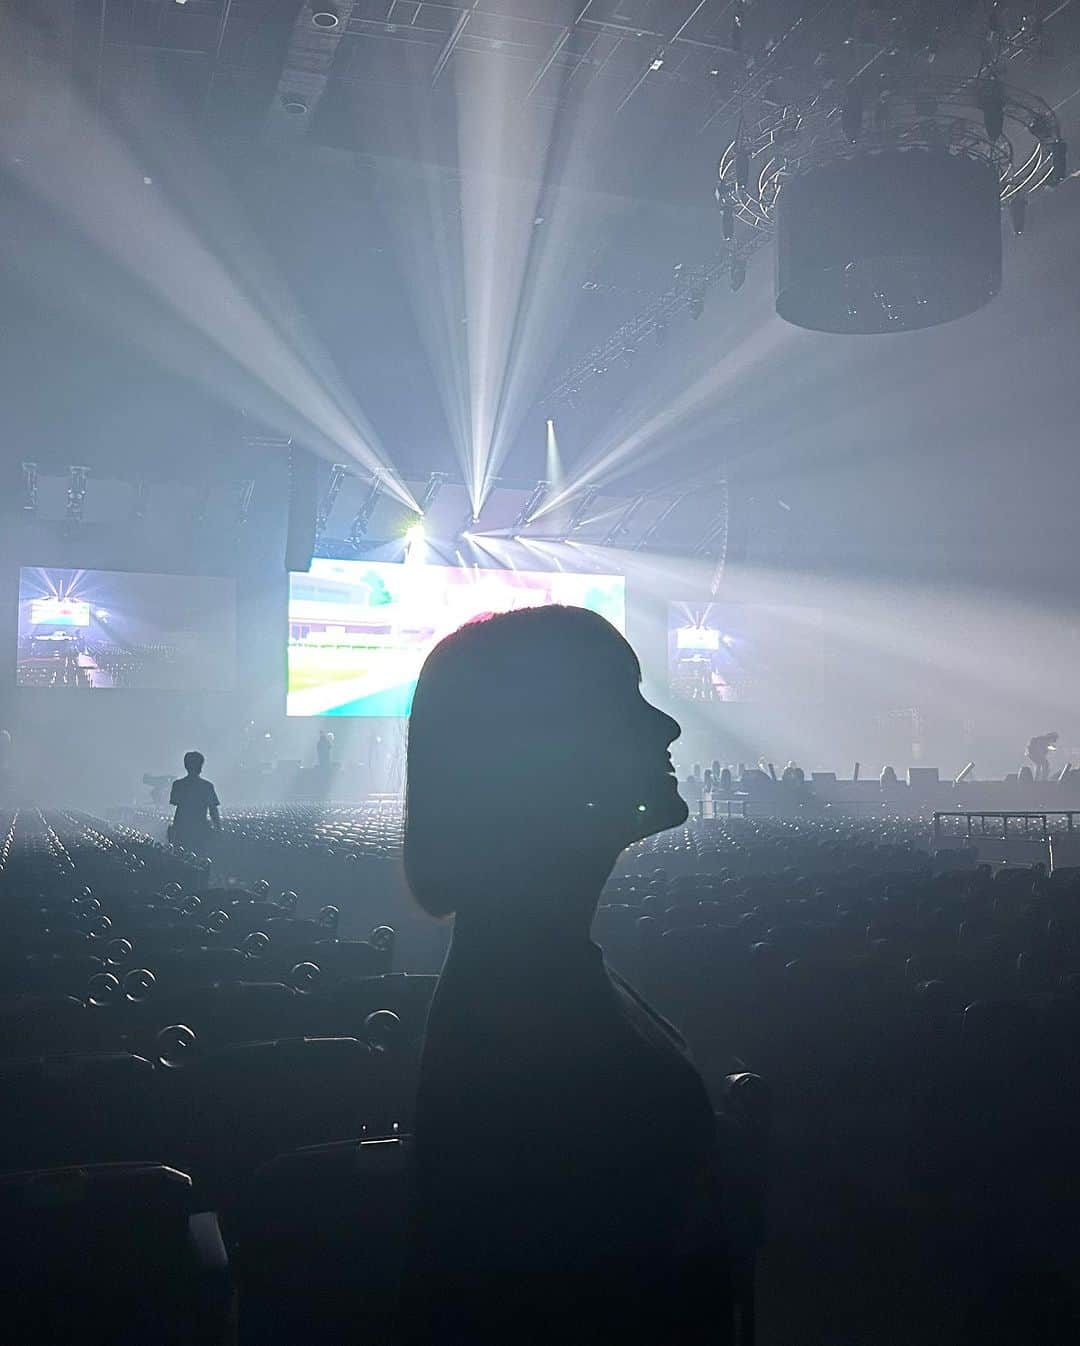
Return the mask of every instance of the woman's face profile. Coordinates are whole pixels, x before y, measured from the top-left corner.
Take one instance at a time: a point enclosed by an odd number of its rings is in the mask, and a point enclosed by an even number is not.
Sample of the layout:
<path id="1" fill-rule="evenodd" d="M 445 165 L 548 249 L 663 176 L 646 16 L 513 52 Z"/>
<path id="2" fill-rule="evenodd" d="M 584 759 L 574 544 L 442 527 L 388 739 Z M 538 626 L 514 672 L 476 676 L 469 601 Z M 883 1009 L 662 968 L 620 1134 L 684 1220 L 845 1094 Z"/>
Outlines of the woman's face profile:
<path id="1" fill-rule="evenodd" d="M 479 619 L 444 639 L 427 658 L 416 687 L 409 732 L 405 864 L 414 893 L 427 911 L 440 916 L 459 909 L 463 893 L 482 906 L 482 894 L 525 876 L 547 884 L 560 866 L 582 865 L 581 874 L 595 874 L 597 863 L 609 866 L 628 844 L 684 823 L 689 813 L 678 789 L 668 747 L 681 733 L 679 724 L 642 696 L 640 664 L 628 642 L 603 617 L 583 609 L 549 605 Z"/>
<path id="2" fill-rule="evenodd" d="M 613 638 L 621 648 L 617 660 L 607 663 L 598 678 L 583 670 L 583 696 L 579 714 L 573 716 L 570 779 L 566 782 L 569 799 L 579 801 L 583 790 L 587 824 L 609 831 L 619 847 L 683 823 L 689 812 L 680 794 L 668 747 L 682 733 L 679 723 L 645 699 L 640 686 L 640 666 L 630 646 L 613 632 Z"/>

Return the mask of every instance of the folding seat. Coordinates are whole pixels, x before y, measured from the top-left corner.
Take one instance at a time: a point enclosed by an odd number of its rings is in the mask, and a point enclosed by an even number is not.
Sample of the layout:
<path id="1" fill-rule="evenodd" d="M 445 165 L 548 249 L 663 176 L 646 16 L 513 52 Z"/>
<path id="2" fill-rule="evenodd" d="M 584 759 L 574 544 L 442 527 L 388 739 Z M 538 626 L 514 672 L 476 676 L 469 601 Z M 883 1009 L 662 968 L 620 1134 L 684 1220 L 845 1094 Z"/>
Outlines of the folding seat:
<path id="1" fill-rule="evenodd" d="M 156 927 L 144 927 L 135 925 L 114 923 L 114 930 L 117 936 L 125 938 L 132 944 L 135 956 L 142 964 L 163 954 L 207 945 L 212 935 L 205 927 L 189 922 L 175 922 Z"/>
<path id="2" fill-rule="evenodd" d="M 97 1163 L 133 1159 L 144 1160 L 158 1158 L 153 1106 L 153 1067 L 151 1061 L 126 1053 L 63 1054 L 23 1058 L 0 1063 L 0 1162 L 5 1168 L 39 1168 L 75 1163 Z"/>
<path id="3" fill-rule="evenodd" d="M 327 922 L 282 915 L 276 916 L 260 925 L 259 929 L 268 934 L 276 945 L 299 946 L 333 937 L 337 924 L 336 915 Z M 336 913 L 336 908 L 329 909 Z"/>
<path id="4" fill-rule="evenodd" d="M 125 1163 L 15 1172 L 0 1176 L 0 1214 L 5 1232 L 5 1256 L 0 1261 L 0 1294 L 4 1303 L 4 1339 L 14 1346 L 203 1346 L 227 1346 L 233 1295 L 226 1253 L 214 1215 L 194 1209 L 190 1178 L 159 1163 Z"/>
<path id="5" fill-rule="evenodd" d="M 0 1000 L 0 1059 L 67 1050 L 78 1050 L 86 1040 L 84 1030 L 88 1016 L 87 1008 L 82 999 L 65 995 L 42 996 L 13 996 Z"/>
<path id="6" fill-rule="evenodd" d="M 198 913 L 200 922 L 236 945 L 247 934 L 258 931 L 265 931 L 267 924 L 276 918 L 291 918 L 292 912 L 269 902 L 250 900 L 215 903 L 216 894 L 208 895 Z"/>
<path id="7" fill-rule="evenodd" d="M 353 1038 L 299 1038 L 239 1043 L 189 1058 L 183 1067 L 161 1073 L 161 1112 L 167 1123 L 166 1155 L 188 1165 L 199 1190 L 215 1209 L 229 1208 L 254 1170 L 280 1153 L 308 1145 L 360 1136 L 379 1116 L 381 1077 L 379 1056 L 368 1045 Z"/>
<path id="8" fill-rule="evenodd" d="M 124 993 L 125 977 L 118 998 L 93 1010 L 93 1018 L 99 1021 L 98 1034 L 107 1041 L 124 1041 L 132 1050 L 156 1060 L 161 1054 L 159 1035 L 179 1025 L 193 1034 L 200 1054 L 228 1044 L 303 1034 L 302 1010 L 304 997 L 283 983 L 237 981 L 190 987 L 159 994 L 155 984 L 144 991 L 131 988 L 141 997 L 134 1000 Z"/>
<path id="9" fill-rule="evenodd" d="M 12 953 L 42 957 L 55 956 L 93 956 L 94 951 L 91 946 L 92 938 L 88 929 L 81 923 L 74 927 L 50 925 L 33 934 L 27 933 L 11 939 L 8 946 Z"/>
<path id="10" fill-rule="evenodd" d="M 697 928 L 703 925 L 699 903 L 669 907 L 663 914 L 662 921 L 666 931 L 684 930 L 690 928 Z"/>
<path id="11" fill-rule="evenodd" d="M 1016 981 L 1018 994 L 1027 995 L 1041 991 L 1050 991 L 1056 988 L 1068 964 L 1067 954 L 1065 950 L 1049 942 L 1043 942 L 1035 947 L 1021 951 L 1016 960 Z"/>
<path id="12" fill-rule="evenodd" d="M 313 943 L 292 945 L 282 948 L 275 943 L 267 951 L 260 963 L 288 984 L 295 984 L 292 974 L 297 965 L 310 964 L 317 968 L 320 985 L 326 985 L 336 981 L 382 976 L 391 970 L 392 948 L 380 949 L 368 941 L 352 940 L 320 939 Z"/>
<path id="13" fill-rule="evenodd" d="M 240 949 L 229 947 L 191 947 L 158 955 L 151 960 L 155 995 L 166 995 L 188 988 L 242 981 L 252 970 L 252 962 Z M 137 944 L 132 959 L 137 960 L 141 951 Z"/>
<path id="14" fill-rule="evenodd" d="M 53 954 L 29 955 L 9 961 L 0 966 L 0 984 L 18 994 L 41 995 L 65 995 L 82 996 L 91 978 L 105 969 L 103 959 L 88 954 Z"/>
<path id="15" fill-rule="evenodd" d="M 317 983 L 311 995 L 304 998 L 308 1024 L 334 1022 L 351 1027 L 354 1035 L 362 1038 L 370 1036 L 364 1022 L 373 1014 L 385 1011 L 396 1016 L 398 1038 L 402 1044 L 418 1043 L 422 1036 L 430 1003 L 438 982 L 438 976 L 425 974 L 395 973 L 382 976 L 345 980 L 327 985 Z"/>
<path id="16" fill-rule="evenodd" d="M 406 1248 L 410 1208 L 411 1172 L 409 1137 L 343 1141 L 278 1156 L 257 1173 L 238 1216 L 235 1265 L 240 1295 L 240 1346 L 339 1346 L 345 1342 L 384 1346 L 393 1341 L 400 1280 Z"/>

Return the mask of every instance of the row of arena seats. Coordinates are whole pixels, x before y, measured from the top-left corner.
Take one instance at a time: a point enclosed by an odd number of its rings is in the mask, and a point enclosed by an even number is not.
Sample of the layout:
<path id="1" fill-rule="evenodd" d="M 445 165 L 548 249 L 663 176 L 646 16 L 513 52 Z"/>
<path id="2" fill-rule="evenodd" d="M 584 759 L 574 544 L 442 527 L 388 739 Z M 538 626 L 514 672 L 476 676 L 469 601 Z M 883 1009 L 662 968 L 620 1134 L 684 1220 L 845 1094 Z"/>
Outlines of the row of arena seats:
<path id="1" fill-rule="evenodd" d="M 609 883 L 593 929 L 609 958 L 684 1030 L 700 1063 L 713 1079 L 733 1055 L 765 1074 L 774 1092 L 776 1122 L 770 1227 L 777 1242 L 812 1243 L 821 1254 L 842 1258 L 852 1302 L 884 1283 L 887 1264 L 911 1291 L 890 1299 L 888 1340 L 1065 1342 L 1080 1330 L 1080 1207 L 1069 1174 L 1080 1107 L 1080 870 L 978 866 L 973 852 L 929 852 L 928 827 L 910 819 L 832 820 L 734 819 L 675 831 L 633 848 Z M 779 1328 L 779 1340 L 814 1339 L 805 1319 Z M 1046 1300 L 1057 1306 L 1046 1321 L 1038 1321 Z"/>
<path id="2" fill-rule="evenodd" d="M 33 811 L 0 819 L 0 1092 L 0 1203 L 15 1250 L 0 1278 L 12 1308 L 5 1322 L 9 1340 L 32 1343 L 236 1343 L 263 1346 L 390 1341 L 409 1203 L 411 1113 L 419 1044 L 436 977 L 391 972 L 395 931 L 380 925 L 364 940 L 338 939 L 339 910 L 333 906 L 310 907 L 290 890 L 273 900 L 269 883 L 208 890 L 203 870 L 132 830 L 75 813 Z M 736 1260 L 742 1342 L 752 1341 L 752 1253 L 762 1222 L 758 1199 L 765 1100 L 757 1078 L 742 1072 L 726 1087 L 728 1152 L 742 1144 L 733 1210 L 743 1252 Z"/>
<path id="3" fill-rule="evenodd" d="M 230 874 L 274 873 L 283 887 L 310 890 L 314 879 L 322 893 L 336 900 L 347 896 L 353 900 L 370 889 L 376 892 L 394 882 L 389 870 L 394 861 L 401 863 L 403 824 L 400 803 L 367 805 L 295 804 L 255 808 L 228 808 L 223 813 L 221 830 L 212 840 L 214 868 Z M 125 816 L 145 833 L 164 838 L 170 815 L 159 808 L 147 807 L 125 811 Z"/>
<path id="4" fill-rule="evenodd" d="M 266 880 L 244 891 L 196 889 L 204 873 L 139 833 L 75 814 L 29 812 L 0 818 L 0 900 L 4 937 L 0 974 L 0 1201 L 12 1254 L 4 1262 L 5 1338 L 22 1343 L 182 1343 L 335 1341 L 348 1321 L 352 1340 L 383 1340 L 391 1322 L 407 1195 L 405 1155 L 416 1055 L 435 977 L 391 975 L 394 930 L 378 927 L 366 942 L 337 939 L 338 910 L 327 906 L 305 919 L 294 891 L 272 901 Z M 296 1274 L 329 1291 L 319 1303 L 300 1292 L 298 1314 L 280 1290 Z M 335 1285 L 327 1266 L 350 1272 Z"/>
<path id="5" fill-rule="evenodd" d="M 1080 1286 L 1080 1211 L 1068 1177 L 1080 1109 L 1077 1063 L 1080 877 L 1075 871 L 979 866 L 968 852 L 931 853 L 919 819 L 740 819 L 693 823 L 630 848 L 606 888 L 593 931 L 609 960 L 688 1036 L 718 1106 L 753 1119 L 732 1133 L 760 1145 L 770 1115 L 768 1239 L 758 1270 L 769 1341 L 852 1340 L 1053 1343 L 1076 1340 L 1068 1326 Z M 246 876 L 259 873 L 260 845 L 292 862 L 305 903 L 259 891 L 206 889 L 204 870 L 85 815 L 47 815 L 56 839 L 36 855 L 90 943 L 128 941 L 132 952 L 93 976 L 113 978 L 64 1001 L 71 1023 L 48 1038 L 46 1015 L 33 1016 L 42 1056 L 59 1051 L 138 1058 L 146 1064 L 100 1067 L 128 1074 L 160 1151 L 152 1155 L 40 1145 L 49 1162 L 152 1158 L 189 1177 L 193 1214 L 213 1215 L 241 1294 L 241 1332 L 251 1341 L 365 1339 L 329 1322 L 353 1302 L 341 1290 L 362 1250 L 369 1226 L 348 1221 L 366 1182 L 387 1183 L 387 1211 L 400 1210 L 400 1169 L 408 1170 L 408 1099 L 432 976 L 334 973 L 332 960 L 380 955 L 381 933 L 332 945 L 367 944 L 373 955 L 344 952 L 291 961 L 292 950 L 325 945 L 334 913 L 321 914 L 347 865 L 364 909 L 394 866 L 401 817 L 385 807 L 252 809 L 237 819 Z M 17 914 L 46 906 L 20 862 L 19 832 L 0 819 L 0 896 L 12 955 Z M 171 931 L 179 966 L 202 947 L 251 978 L 213 986 L 177 985 L 154 922 Z M 381 1104 L 351 1137 L 325 1134 L 345 1126 L 330 1079 L 339 1066 L 372 1083 Z M 116 838 L 123 853 L 148 860 L 110 891 L 100 882 L 82 894 L 82 860 L 97 866 Z M 355 1322 L 385 1303 L 392 1278 L 384 1265 Z M 284 1081 L 309 1081 L 332 1101 L 295 1103 Z M 760 1242 L 760 1202 L 744 1201 L 745 1245 Z M 42 1097 L 56 1097 L 58 1082 L 23 1064 Z M 220 1096 L 224 1129 L 206 1123 L 203 1112 Z M 827 1313 L 819 1290 L 824 1266 L 835 1289 Z M 31 1030 L 2 1031 L 5 1055 Z M 71 1060 L 36 1067 L 62 1079 Z M 740 1158 L 735 1173 L 760 1174 L 762 1165 Z M 772 1108 L 762 1106 L 760 1075 L 768 1079 Z M 108 1110 L 82 1103 L 75 1112 L 105 1116 Z M 265 1117 L 247 1116 L 265 1091 Z M 303 1275 L 326 1294 L 304 1296 Z M 147 990 L 137 972 L 160 973 Z M 287 882 L 277 862 L 262 871 Z"/>

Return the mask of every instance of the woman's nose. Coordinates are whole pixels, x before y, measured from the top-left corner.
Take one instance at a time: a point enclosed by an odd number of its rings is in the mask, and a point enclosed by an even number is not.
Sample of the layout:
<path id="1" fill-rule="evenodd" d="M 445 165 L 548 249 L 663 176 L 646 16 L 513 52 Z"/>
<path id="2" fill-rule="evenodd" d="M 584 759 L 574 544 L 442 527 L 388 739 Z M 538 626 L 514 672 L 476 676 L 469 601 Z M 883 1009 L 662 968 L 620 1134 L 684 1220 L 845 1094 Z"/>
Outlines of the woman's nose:
<path id="1" fill-rule="evenodd" d="M 657 707 L 653 707 L 659 722 L 665 745 L 669 745 L 681 736 L 681 726 L 678 721 Z"/>

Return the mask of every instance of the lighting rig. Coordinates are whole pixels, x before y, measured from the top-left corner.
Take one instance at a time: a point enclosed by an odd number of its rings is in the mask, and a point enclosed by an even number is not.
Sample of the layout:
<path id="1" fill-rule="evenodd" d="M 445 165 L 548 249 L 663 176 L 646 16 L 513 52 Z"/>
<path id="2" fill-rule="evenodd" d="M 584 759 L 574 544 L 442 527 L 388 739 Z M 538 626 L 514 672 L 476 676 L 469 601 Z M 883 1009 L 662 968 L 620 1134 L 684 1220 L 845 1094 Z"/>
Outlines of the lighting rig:
<path id="1" fill-rule="evenodd" d="M 255 489 L 255 479 L 242 479 L 237 485 L 236 508 L 236 524 L 238 529 L 244 529 L 248 522 Z"/>
<path id="2" fill-rule="evenodd" d="M 455 545 L 459 544 L 462 539 L 466 539 L 478 528 L 480 514 L 470 505 L 454 538 Z"/>
<path id="3" fill-rule="evenodd" d="M 692 492 L 688 490 L 683 492 L 671 499 L 656 517 L 635 546 L 634 550 L 641 551 L 647 548 L 662 526 L 688 497 Z"/>
<path id="4" fill-rule="evenodd" d="M 541 507 L 550 488 L 550 483 L 545 480 L 539 480 L 525 499 L 513 522 L 512 531 L 518 531 L 529 525 Z"/>
<path id="5" fill-rule="evenodd" d="M 1041 96 L 1009 80 L 1009 65 L 1022 56 L 1027 70 L 1047 55 L 1042 5 L 1008 6 L 988 0 L 967 0 L 964 4 L 859 6 L 820 43 L 805 42 L 805 15 L 759 44 L 744 24 L 748 5 L 734 4 L 730 49 L 745 53 L 746 75 L 713 108 L 700 131 L 729 118 L 735 123 L 722 144 L 715 189 L 719 217 L 712 255 L 691 277 L 684 276 L 572 365 L 543 393 L 542 404 L 575 403 L 585 385 L 647 339 L 662 345 L 675 318 L 700 316 L 705 289 L 726 278 L 732 292 L 742 289 L 753 253 L 776 240 L 777 312 L 794 325 L 853 334 L 918 329 L 964 315 L 987 303 L 1001 288 L 1000 215 L 1004 209 L 1017 236 L 1025 232 L 1031 195 L 1068 177 L 1068 152 L 1054 111 Z"/>
<path id="6" fill-rule="evenodd" d="M 433 471 L 430 475 L 420 502 L 420 517 L 426 516 L 434 504 L 448 476 L 447 472 L 439 471 Z"/>
<path id="7" fill-rule="evenodd" d="M 22 462 L 22 509 L 25 515 L 32 516 L 36 514 L 38 505 L 38 467 L 37 462 Z"/>
<path id="8" fill-rule="evenodd" d="M 78 526 L 83 522 L 84 510 L 84 505 L 90 468 L 85 466 L 71 465 L 69 469 L 69 484 L 66 503 L 66 520 L 69 526 Z"/>
<path id="9" fill-rule="evenodd" d="M 322 538 L 348 472 L 347 465 L 339 463 L 333 463 L 331 470 L 326 493 L 321 503 L 316 516 L 315 537 L 317 542 Z"/>
<path id="10" fill-rule="evenodd" d="M 719 159 L 716 194 L 726 233 L 732 221 L 777 243 L 777 312 L 793 324 L 813 329 L 857 334 L 923 328 L 970 313 L 992 299 L 1001 285 L 1000 211 L 1005 206 L 1017 233 L 1023 232 L 1028 198 L 1041 187 L 1057 185 L 1067 174 L 1066 150 L 1054 112 L 1039 96 L 1005 83 L 996 73 L 963 80 L 883 73 L 824 90 L 805 103 L 774 110 L 751 126 L 742 123 Z"/>
<path id="11" fill-rule="evenodd" d="M 589 513 L 601 492 L 601 487 L 595 484 L 585 487 L 571 514 L 560 541 L 566 541 L 572 538 L 589 520 Z"/>
<path id="12" fill-rule="evenodd" d="M 149 507 L 149 482 L 144 478 L 139 478 L 134 484 L 134 490 L 131 509 L 131 522 L 136 523 L 142 523 L 146 518 Z"/>
<path id="13" fill-rule="evenodd" d="M 349 530 L 348 541 L 353 550 L 359 550 L 366 535 L 374 509 L 382 492 L 382 479 L 376 475 L 372 480 L 368 493 L 353 519 Z"/>
<path id="14" fill-rule="evenodd" d="M 616 546 L 629 533 L 631 522 L 650 497 L 644 494 L 632 499 L 619 516 L 603 540 L 602 546 Z"/>

